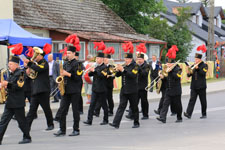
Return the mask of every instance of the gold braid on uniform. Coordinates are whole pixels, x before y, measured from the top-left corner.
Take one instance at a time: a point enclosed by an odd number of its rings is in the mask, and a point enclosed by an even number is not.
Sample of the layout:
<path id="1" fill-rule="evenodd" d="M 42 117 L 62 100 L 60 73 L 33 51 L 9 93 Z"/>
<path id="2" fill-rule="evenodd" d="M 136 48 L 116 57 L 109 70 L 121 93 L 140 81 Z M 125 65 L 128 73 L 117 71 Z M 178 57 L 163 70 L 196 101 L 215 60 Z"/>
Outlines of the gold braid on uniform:
<path id="1" fill-rule="evenodd" d="M 204 72 L 207 72 L 208 70 L 208 65 L 206 63 L 206 65 L 203 69 Z"/>
<path id="2" fill-rule="evenodd" d="M 179 69 L 177 75 L 180 79 L 182 75 L 181 76 L 182 73 L 182 69 Z"/>
<path id="3" fill-rule="evenodd" d="M 77 74 L 79 76 L 81 76 L 83 72 L 81 63 L 78 63 L 78 67 Z"/>
<path id="4" fill-rule="evenodd" d="M 105 76 L 107 76 L 107 68 L 106 68 L 102 70 L 101 73 Z"/>
<path id="5" fill-rule="evenodd" d="M 138 66 L 137 63 L 132 71 L 133 74 L 137 74 L 138 72 Z"/>

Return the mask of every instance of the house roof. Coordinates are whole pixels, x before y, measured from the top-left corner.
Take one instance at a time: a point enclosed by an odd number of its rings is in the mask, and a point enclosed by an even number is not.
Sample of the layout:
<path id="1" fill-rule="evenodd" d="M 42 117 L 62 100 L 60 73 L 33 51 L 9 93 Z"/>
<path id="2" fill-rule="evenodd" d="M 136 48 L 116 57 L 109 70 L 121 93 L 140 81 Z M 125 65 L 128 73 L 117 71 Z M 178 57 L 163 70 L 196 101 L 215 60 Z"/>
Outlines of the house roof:
<path id="1" fill-rule="evenodd" d="M 108 34 L 110 33 L 96 32 L 91 32 L 79 31 L 65 30 L 57 29 L 56 31 L 68 34 L 73 34 L 75 33 L 80 37 L 84 39 L 86 39 L 90 41 L 99 41 L 104 40 L 102 41 L 119 42 L 129 41 L 138 42 L 142 42 L 162 44 L 166 44 L 166 42 L 149 37 L 141 34 L 132 34 L 116 33 Z"/>
<path id="2" fill-rule="evenodd" d="M 202 40 L 206 42 L 208 41 L 208 32 L 202 29 L 201 27 L 194 23 L 190 21 L 187 21 L 188 27 L 190 31 L 192 31 L 195 36 Z M 175 15 L 171 14 L 171 15 L 163 13 L 160 13 L 161 16 L 165 18 L 171 22 L 175 24 L 176 22 L 177 24 L 177 19 Z M 214 38 L 215 42 L 218 41 L 220 42 L 223 41 L 222 39 L 216 36 Z"/>
<path id="3" fill-rule="evenodd" d="M 220 15 L 222 19 L 225 19 L 225 15 L 223 10 L 222 7 L 214 7 L 214 17 L 218 17 L 216 16 Z M 207 16 L 208 17 L 209 17 L 210 11 L 210 7 L 205 7 L 206 12 Z"/>
<path id="4" fill-rule="evenodd" d="M 221 36 L 225 37 L 225 30 L 222 29 L 215 25 L 214 24 L 214 28 L 215 34 L 216 34 L 220 37 Z M 208 30 L 209 23 L 207 21 L 203 20 L 202 25 L 204 30 L 205 29 L 207 32 Z"/>
<path id="5" fill-rule="evenodd" d="M 204 16 L 205 14 L 206 16 L 205 10 L 202 4 L 203 3 L 198 2 L 192 3 L 179 3 L 167 0 L 163 0 L 164 5 L 166 6 L 168 10 L 167 11 L 167 12 L 172 13 L 173 13 L 173 8 L 180 7 L 190 7 L 191 9 L 191 14 L 195 14 L 200 10 Z"/>
<path id="6" fill-rule="evenodd" d="M 99 0 L 13 0 L 14 10 L 14 20 L 20 25 L 24 26 L 24 27 L 28 26 L 44 28 L 51 29 L 76 30 L 83 31 L 104 32 L 117 33 L 121 33 L 132 34 L 137 32 L 132 28 L 116 14 Z"/>

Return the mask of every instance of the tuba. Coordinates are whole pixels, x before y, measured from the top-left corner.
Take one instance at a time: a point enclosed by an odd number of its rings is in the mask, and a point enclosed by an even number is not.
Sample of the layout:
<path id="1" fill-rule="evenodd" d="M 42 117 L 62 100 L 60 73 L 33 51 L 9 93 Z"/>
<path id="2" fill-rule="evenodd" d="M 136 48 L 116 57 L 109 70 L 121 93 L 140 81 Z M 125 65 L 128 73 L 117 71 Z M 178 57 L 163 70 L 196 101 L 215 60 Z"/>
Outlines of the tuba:
<path id="1" fill-rule="evenodd" d="M 61 95 L 63 96 L 65 93 L 64 78 L 63 76 L 58 76 L 56 79 L 56 83 L 58 84 L 58 88 L 60 92 Z M 60 73 L 63 69 L 63 65 L 61 61 L 60 66 Z"/>
<path id="2" fill-rule="evenodd" d="M 0 97 L 0 103 L 5 103 L 6 99 L 6 91 L 4 87 L 1 87 L 0 94 L 1 94 Z M 4 81 L 4 73 L 8 70 L 3 69 L 5 70 L 1 70 L 0 76 L 1 80 L 1 82 Z"/>
<path id="3" fill-rule="evenodd" d="M 43 53 L 43 50 L 37 47 L 32 48 L 34 49 L 34 54 L 30 61 L 36 63 L 34 64 L 38 64 L 35 62 L 34 61 L 38 55 Z M 34 70 L 30 68 L 29 67 L 30 74 L 29 72 L 28 77 L 32 78 L 30 79 L 34 79 L 38 76 L 36 75 L 39 73 Z"/>

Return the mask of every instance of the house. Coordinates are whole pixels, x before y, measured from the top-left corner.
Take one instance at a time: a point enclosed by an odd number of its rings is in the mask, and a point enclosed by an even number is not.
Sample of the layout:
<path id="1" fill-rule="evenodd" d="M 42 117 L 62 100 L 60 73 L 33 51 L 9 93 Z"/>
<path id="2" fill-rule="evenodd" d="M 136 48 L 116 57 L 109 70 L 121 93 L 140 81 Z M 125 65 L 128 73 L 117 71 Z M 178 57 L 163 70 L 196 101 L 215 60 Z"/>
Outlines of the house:
<path id="1" fill-rule="evenodd" d="M 168 24 L 172 26 L 177 23 L 176 15 L 178 14 L 177 8 L 184 7 L 184 8 L 189 7 L 191 8 L 191 16 L 188 22 L 187 23 L 189 29 L 192 33 L 192 40 L 191 44 L 193 45 L 193 48 L 187 59 L 189 61 L 194 61 L 194 57 L 196 50 L 198 46 L 203 44 L 207 45 L 208 39 L 208 28 L 209 8 L 205 8 L 202 3 L 199 2 L 195 3 L 180 3 L 174 2 L 167 0 L 163 0 L 164 6 L 168 8 L 166 13 L 160 13 L 160 16 L 165 19 L 168 20 Z M 214 39 L 216 44 L 216 41 L 220 42 L 224 41 L 225 37 L 225 26 L 221 23 L 223 22 L 221 21 L 225 19 L 225 17 L 224 13 L 221 7 L 215 7 L 214 16 L 214 25 L 215 35 Z M 222 50 L 220 49 L 221 54 Z"/>
<path id="2" fill-rule="evenodd" d="M 146 42 L 147 53 L 150 58 L 153 54 L 160 57 L 162 51 L 166 46 L 166 42 L 142 35 L 136 33 L 134 29 L 132 28 L 110 9 L 100 0 L 31 0 L 13 0 L 14 21 L 27 30 L 32 33 L 40 36 L 52 38 L 53 52 L 58 52 L 58 50 L 63 49 L 66 45 L 64 39 L 70 34 L 76 33 L 80 39 L 81 45 L 80 59 L 85 60 L 88 54 L 95 55 L 96 51 L 92 48 L 94 47 L 93 42 L 100 41 L 104 41 L 107 46 L 113 46 L 115 49 L 115 53 L 113 57 L 115 61 L 122 61 L 124 54 L 122 50 L 121 45 L 124 41 L 132 41 L 135 45 L 141 42 Z"/>

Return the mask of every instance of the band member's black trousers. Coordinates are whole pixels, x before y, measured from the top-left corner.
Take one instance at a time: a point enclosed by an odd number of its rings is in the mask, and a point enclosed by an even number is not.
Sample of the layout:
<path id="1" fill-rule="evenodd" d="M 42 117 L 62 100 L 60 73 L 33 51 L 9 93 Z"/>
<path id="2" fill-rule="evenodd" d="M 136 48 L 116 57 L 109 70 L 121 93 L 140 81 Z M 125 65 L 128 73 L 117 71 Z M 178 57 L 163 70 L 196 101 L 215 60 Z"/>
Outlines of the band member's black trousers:
<path id="1" fill-rule="evenodd" d="M 191 116 L 193 112 L 194 108 L 197 98 L 198 94 L 199 96 L 199 97 L 201 105 L 202 116 L 206 116 L 207 115 L 206 111 L 207 107 L 206 94 L 206 89 L 202 89 L 196 90 L 191 89 L 191 95 L 188 106 L 186 112 L 187 114 Z"/>
<path id="2" fill-rule="evenodd" d="M 166 89 L 163 89 L 161 90 L 162 96 L 160 100 L 158 108 L 158 112 L 160 112 L 163 106 L 164 101 L 165 99 Z M 171 101 L 170 107 L 171 113 L 176 113 L 176 109 L 173 103 L 173 101 Z"/>
<path id="3" fill-rule="evenodd" d="M 73 126 L 73 130 L 75 131 L 79 131 L 80 112 L 79 110 L 80 94 L 81 93 L 75 93 L 73 94 L 65 94 L 62 99 L 61 102 L 60 106 L 62 113 L 61 111 L 61 116 L 59 121 L 60 123 L 60 130 L 64 132 L 66 132 L 66 116 L 67 116 L 70 104 L 72 104 L 73 118 L 74 123 Z"/>
<path id="4" fill-rule="evenodd" d="M 4 111 L 1 118 L 0 125 L 0 141 L 2 141 L 4 134 L 10 121 L 15 114 L 15 116 L 17 121 L 19 125 L 19 127 L 23 133 L 23 138 L 31 139 L 29 132 L 29 127 L 25 117 L 25 111 L 24 107 L 20 108 L 7 108 L 5 107 Z"/>
<path id="5" fill-rule="evenodd" d="M 171 102 L 173 104 L 175 109 L 175 113 L 177 114 L 177 119 L 180 120 L 182 119 L 182 106 L 181 99 L 181 95 L 175 96 L 170 96 L 167 94 L 165 95 L 165 99 L 163 105 L 163 106 L 160 112 L 160 118 L 163 118 L 161 119 L 166 120 L 166 118 L 169 106 L 171 105 Z"/>
<path id="6" fill-rule="evenodd" d="M 83 98 L 81 94 L 80 94 L 79 107 L 79 112 L 83 113 Z"/>
<path id="7" fill-rule="evenodd" d="M 106 99 L 107 100 L 109 113 L 112 113 L 113 114 L 114 105 L 113 96 L 113 88 L 107 88 Z M 101 106 L 99 102 L 96 104 L 96 106 L 95 113 L 98 114 L 100 113 Z"/>
<path id="8" fill-rule="evenodd" d="M 30 109 L 27 115 L 27 121 L 29 125 L 30 129 L 31 127 L 31 126 L 37 112 L 38 107 L 40 104 L 45 114 L 46 119 L 47 121 L 47 125 L 48 127 L 54 125 L 53 123 L 53 119 L 52 112 L 50 106 L 49 96 L 49 92 L 42 92 L 44 93 L 40 93 L 36 95 L 32 95 L 31 99 L 30 108 Z"/>
<path id="9" fill-rule="evenodd" d="M 144 117 L 148 117 L 149 105 L 147 98 L 147 91 L 145 90 L 139 90 L 138 93 L 138 104 L 141 98 L 141 105 L 143 116 Z"/>
<path id="10" fill-rule="evenodd" d="M 122 119 L 122 117 L 127 106 L 128 101 L 129 101 L 132 113 L 133 113 L 134 120 L 134 124 L 137 125 L 139 125 L 139 118 L 138 103 L 137 104 L 138 99 L 138 95 L 137 93 L 131 94 L 123 94 L 121 91 L 120 96 L 120 103 L 118 108 L 114 119 L 113 122 L 116 126 L 119 126 Z"/>
<path id="11" fill-rule="evenodd" d="M 91 101 L 88 112 L 88 120 L 91 121 L 93 120 L 93 113 L 96 107 L 96 104 L 99 103 L 100 103 L 101 107 L 102 106 L 104 113 L 103 121 L 108 122 L 108 108 L 106 100 L 106 92 L 97 93 L 97 92 L 92 91 Z"/>

